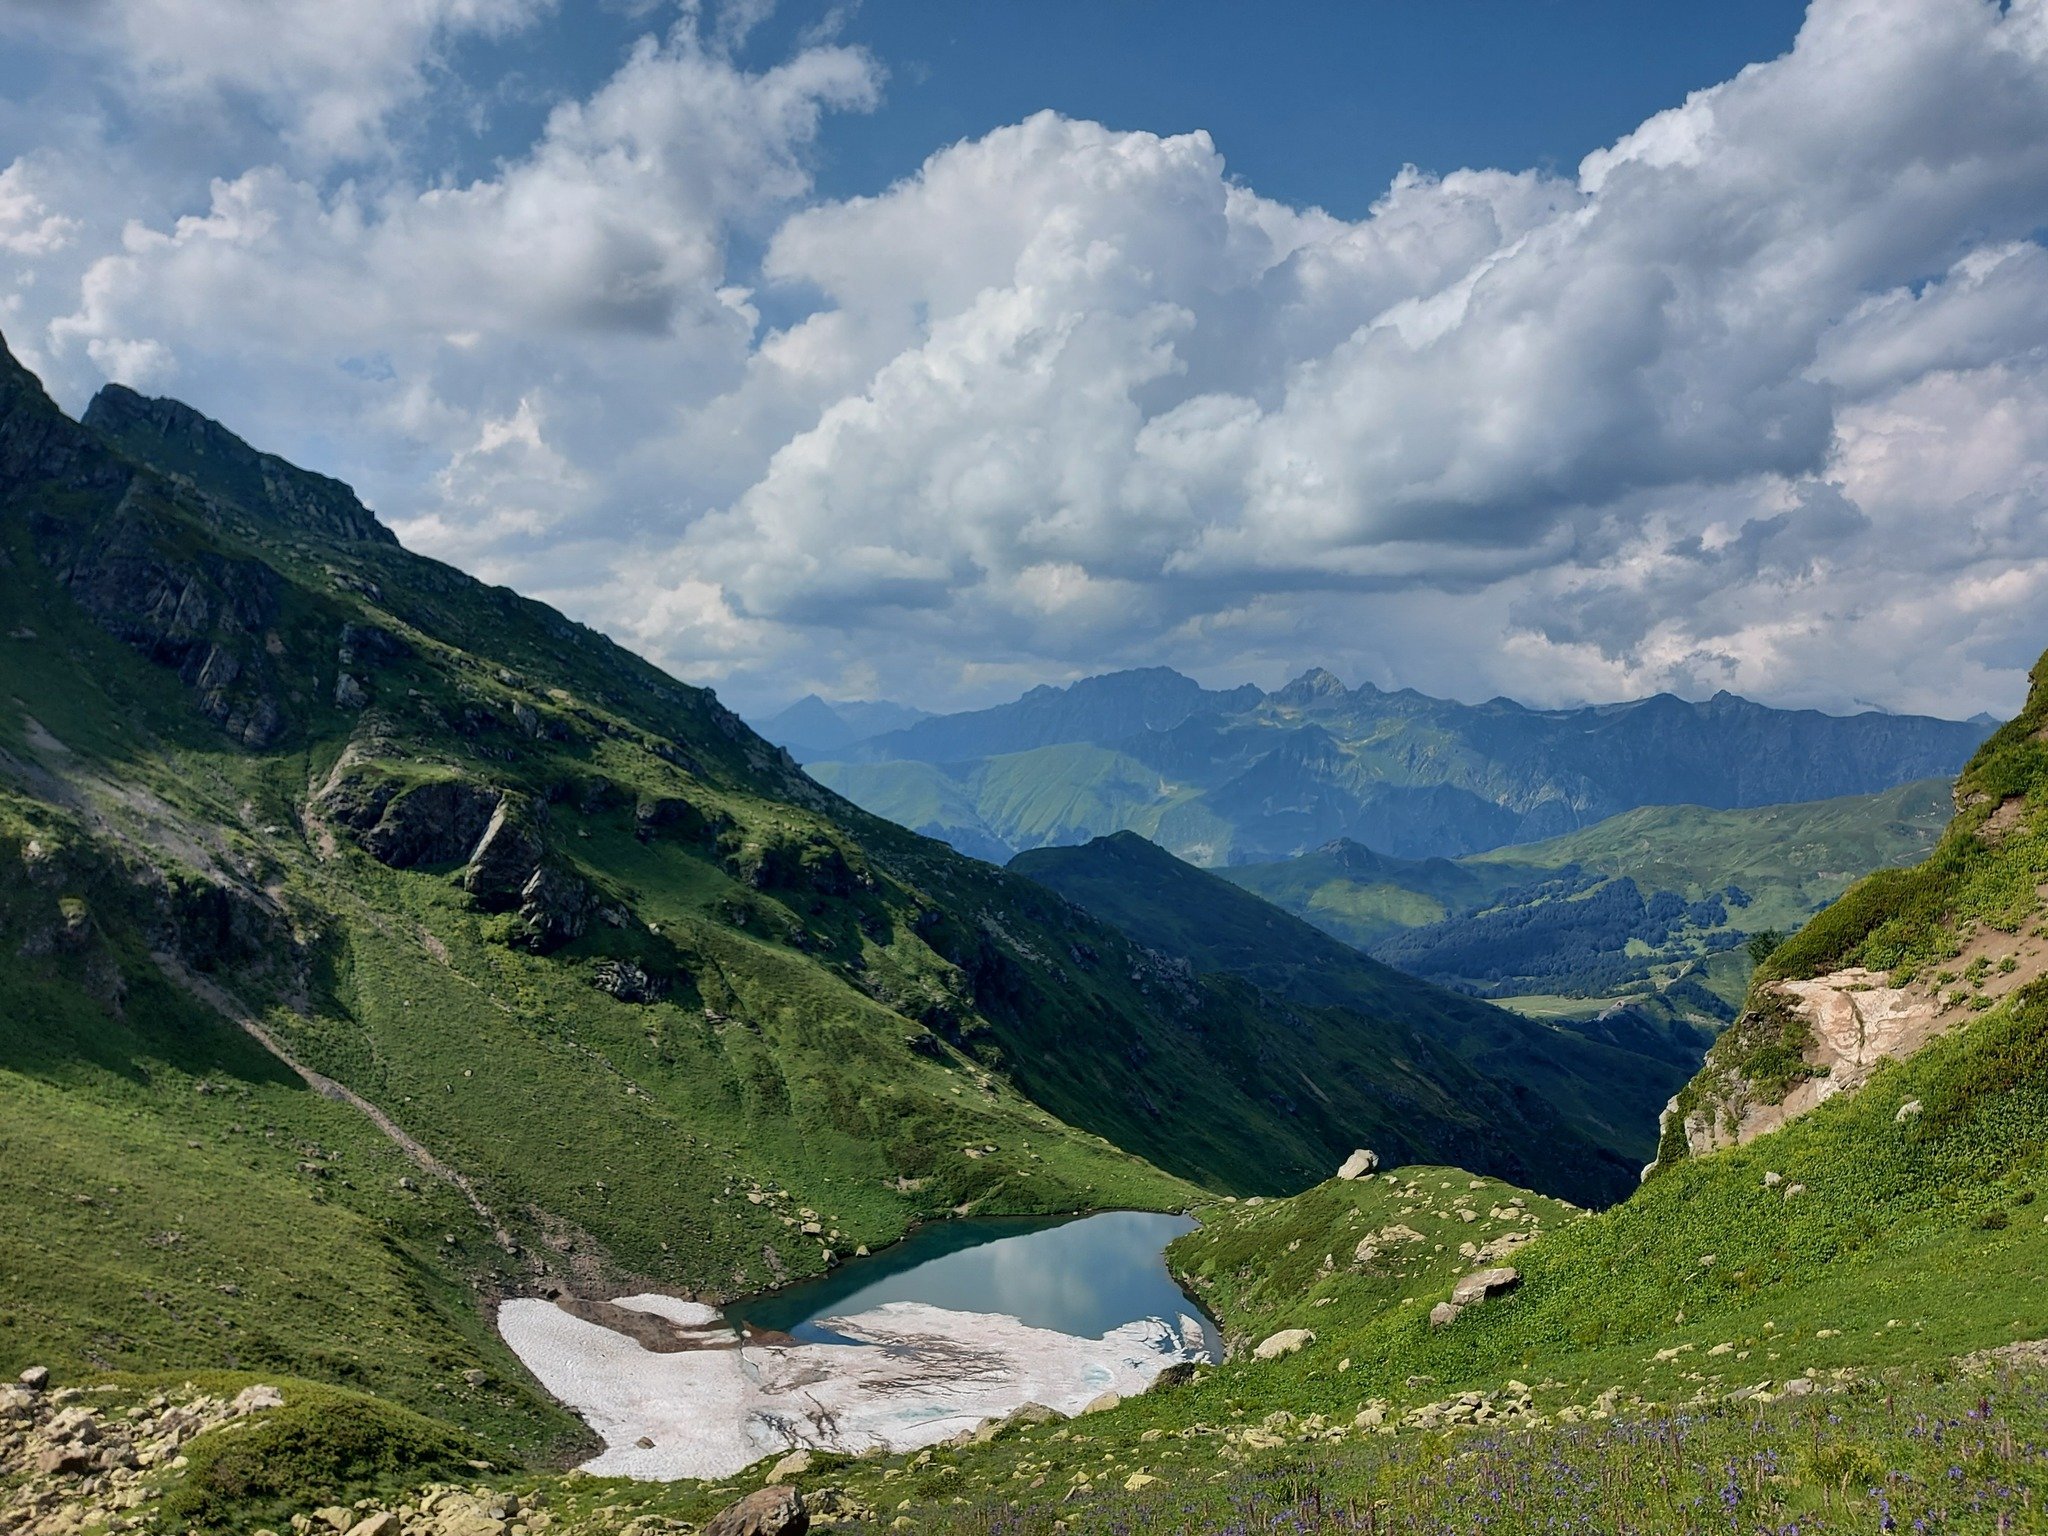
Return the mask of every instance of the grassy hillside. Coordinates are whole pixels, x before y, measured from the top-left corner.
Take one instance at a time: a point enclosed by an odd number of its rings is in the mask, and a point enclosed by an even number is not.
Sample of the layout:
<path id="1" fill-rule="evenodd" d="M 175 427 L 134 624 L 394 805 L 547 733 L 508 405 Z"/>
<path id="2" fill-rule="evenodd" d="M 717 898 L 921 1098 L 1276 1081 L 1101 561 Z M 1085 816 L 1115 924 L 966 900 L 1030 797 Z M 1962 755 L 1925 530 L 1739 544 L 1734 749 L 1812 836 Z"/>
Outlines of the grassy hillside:
<path id="1" fill-rule="evenodd" d="M 487 1309 L 501 1294 L 653 1287 L 717 1298 L 806 1276 L 945 1213 L 1183 1206 L 1206 1190 L 1277 1192 L 1312 1182 L 1348 1153 L 1383 1081 L 1352 1069 L 1392 1058 L 1378 1019 L 1307 1017 L 1234 978 L 1194 978 L 1031 882 L 962 857 L 833 797 L 718 704 L 550 610 L 403 551 L 345 488 L 260 454 L 184 407 L 111 390 L 73 424 L 0 352 L 0 866 L 17 874 L 0 899 L 0 1205 L 14 1234 L 0 1368 L 265 1369 L 370 1389 L 526 1455 L 577 1435 L 494 1342 Z M 1540 1104 L 1494 1103 L 1476 1134 L 1462 1065 L 1416 1052 L 1392 1070 L 1423 1144 L 1591 1201 L 1617 1193 L 1622 1171 Z"/>
<path id="2" fill-rule="evenodd" d="M 1490 1117 L 1494 1083 L 1563 1111 L 1576 1124 L 1594 1127 L 1604 1147 L 1638 1164 L 1654 1151 L 1656 1118 L 1667 1097 L 1691 1076 L 1709 1039 L 1701 1033 L 1637 1031 L 1599 1042 L 1568 1028 L 1538 1022 L 1433 986 L 1384 966 L 1218 876 L 1187 864 L 1134 834 L 1123 833 L 1078 847 L 1021 853 L 1011 866 L 1156 949 L 1187 961 L 1198 972 L 1238 975 L 1270 994 L 1301 1005 L 1366 1017 L 1416 1051 L 1434 1048 L 1454 1053 L 1475 1075 L 1464 1094 L 1471 1109 Z M 1360 1122 L 1359 1138 L 1404 1161 L 1425 1157 L 1409 1112 Z"/>

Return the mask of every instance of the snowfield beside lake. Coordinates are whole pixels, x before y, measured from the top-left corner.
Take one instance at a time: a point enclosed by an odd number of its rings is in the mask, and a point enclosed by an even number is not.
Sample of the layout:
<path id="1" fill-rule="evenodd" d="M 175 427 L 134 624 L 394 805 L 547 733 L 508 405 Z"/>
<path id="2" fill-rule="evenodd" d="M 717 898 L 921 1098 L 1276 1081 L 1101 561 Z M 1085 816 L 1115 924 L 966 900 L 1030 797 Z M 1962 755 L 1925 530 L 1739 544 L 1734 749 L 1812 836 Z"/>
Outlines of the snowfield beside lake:
<path id="1" fill-rule="evenodd" d="M 660 1353 L 611 1328 L 583 1320 L 550 1301 L 518 1298 L 500 1306 L 499 1328 L 509 1345 L 548 1390 L 580 1414 L 606 1442 L 606 1451 L 585 1465 L 589 1472 L 657 1480 L 725 1477 L 763 1457 L 800 1447 L 854 1453 L 876 1448 L 899 1452 L 930 1445 L 1034 1401 L 1071 1415 L 1105 1392 L 1129 1395 L 1142 1391 L 1170 1364 L 1208 1359 L 1197 1319 L 1132 1321 L 1093 1340 L 1027 1325 L 1012 1317 L 895 1301 L 828 1324 L 856 1344 L 742 1342 L 714 1308 L 657 1295 L 620 1298 L 613 1305 L 666 1318 L 702 1336 L 708 1346 Z"/>

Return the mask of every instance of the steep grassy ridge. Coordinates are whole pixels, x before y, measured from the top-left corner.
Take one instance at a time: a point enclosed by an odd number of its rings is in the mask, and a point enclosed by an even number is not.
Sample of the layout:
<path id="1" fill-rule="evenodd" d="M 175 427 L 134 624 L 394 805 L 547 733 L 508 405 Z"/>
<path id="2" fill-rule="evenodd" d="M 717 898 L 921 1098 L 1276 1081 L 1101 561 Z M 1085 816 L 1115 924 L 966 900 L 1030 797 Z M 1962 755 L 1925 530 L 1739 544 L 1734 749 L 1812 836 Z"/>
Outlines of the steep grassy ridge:
<path id="1" fill-rule="evenodd" d="M 1549 1104 L 1578 1125 L 1594 1127 L 1603 1147 L 1636 1164 L 1654 1152 L 1654 1121 L 1664 1102 L 1695 1070 L 1708 1039 L 1690 1032 L 1616 1029 L 1612 1039 L 1592 1040 L 1569 1028 L 1544 1024 L 1424 983 L 1373 960 L 1213 873 L 1194 868 L 1134 834 L 1122 833 L 1075 848 L 1042 849 L 1020 854 L 1011 866 L 1159 951 L 1182 958 L 1199 972 L 1239 975 L 1274 997 L 1371 1021 L 1370 1028 L 1346 1027 L 1342 1035 L 1363 1038 L 1375 1033 L 1400 1041 L 1411 1054 L 1446 1050 L 1472 1070 L 1471 1083 L 1461 1091 L 1466 1109 L 1483 1120 L 1497 1113 L 1503 1086 L 1515 1101 Z M 1360 1117 L 1357 1136 L 1400 1161 L 1437 1157 L 1421 1146 L 1412 1112 Z M 1396 1081 L 1384 1066 L 1360 1068 L 1358 1079 L 1372 1084 Z"/>

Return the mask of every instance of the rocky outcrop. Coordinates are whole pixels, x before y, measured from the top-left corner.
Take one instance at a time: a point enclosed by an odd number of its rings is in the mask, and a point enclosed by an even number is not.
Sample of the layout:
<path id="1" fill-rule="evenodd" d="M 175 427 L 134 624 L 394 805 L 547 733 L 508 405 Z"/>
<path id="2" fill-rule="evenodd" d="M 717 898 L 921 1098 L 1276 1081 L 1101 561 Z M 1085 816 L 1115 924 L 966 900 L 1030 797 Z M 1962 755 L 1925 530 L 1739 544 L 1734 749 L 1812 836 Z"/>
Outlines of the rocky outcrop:
<path id="1" fill-rule="evenodd" d="M 548 952 L 583 935 L 601 903 L 581 877 L 545 863 L 533 871 L 522 888 L 518 911 L 519 937 L 525 946 L 539 952 Z"/>
<path id="2" fill-rule="evenodd" d="M 463 887 L 479 907 L 487 911 L 502 911 L 517 907 L 546 850 L 540 827 L 541 809 L 523 797 L 507 795 L 500 800 L 470 854 L 463 878 Z"/>
<path id="3" fill-rule="evenodd" d="M 389 867 L 404 868 L 460 863 L 467 859 L 479 843 L 503 797 L 499 791 L 461 779 L 428 781 L 394 795 L 381 809 L 374 824 L 361 831 L 359 841 L 367 853 Z"/>
<path id="4" fill-rule="evenodd" d="M 1892 987 L 1888 973 L 1852 967 L 1812 979 L 1771 983 L 1761 1002 L 1731 1028 L 1731 1041 L 1716 1051 L 1698 1079 L 1666 1108 L 1666 1135 L 1681 1133 L 1686 1151 L 1693 1156 L 1744 1143 L 1771 1132 L 1828 1099 L 1863 1086 L 1882 1061 L 1909 1057 L 1946 1029 L 1960 1014 L 1945 1006 L 1932 984 Z M 1744 1068 L 1735 1053 L 1745 1035 L 1776 1017 L 1791 1026 L 1786 1037 L 1797 1042 L 1798 1069 L 1790 1074 L 1760 1080 Z"/>
<path id="5" fill-rule="evenodd" d="M 471 853 L 463 877 L 463 886 L 479 909 L 490 912 L 515 911 L 518 921 L 513 942 L 539 952 L 548 952 L 581 936 L 602 905 L 585 880 L 551 859 L 544 834 L 545 806 L 521 796 L 506 794 L 497 802 Z"/>
<path id="6" fill-rule="evenodd" d="M 276 1388 L 264 1384 L 247 1388 L 232 1398 L 196 1394 L 188 1383 L 176 1396 L 159 1395 L 118 1413 L 102 1397 L 69 1387 L 50 1390 L 47 1369 L 31 1366 L 14 1386 L 0 1387 L 0 1463 L 9 1473 L 0 1483 L 0 1530 L 15 1536 L 67 1536 L 86 1528 L 115 1530 L 143 1523 L 133 1517 L 166 1467 L 182 1466 L 182 1448 L 198 1435 L 281 1405 L 285 1398 Z"/>
<path id="7" fill-rule="evenodd" d="M 704 1536 L 804 1536 L 810 1523 L 803 1499 L 795 1488 L 787 1485 L 772 1485 L 750 1494 L 719 1512 L 704 1528 Z"/>
<path id="8" fill-rule="evenodd" d="M 85 427 L 173 475 L 181 477 L 215 495 L 225 496 L 268 523 L 338 541 L 396 545 L 396 540 L 342 482 L 295 467 L 274 455 L 260 452 L 209 418 L 176 400 L 146 397 L 115 383 L 96 394 L 81 421 Z"/>
<path id="9" fill-rule="evenodd" d="M 211 551 L 182 552 L 171 530 L 131 500 L 82 539 L 78 525 L 50 513 L 32 517 L 41 557 L 65 589 L 100 628 L 176 674 L 194 694 L 199 712 L 245 746 L 260 748 L 275 742 L 286 723 L 281 691 L 266 644 L 276 621 L 283 584 L 275 571 L 259 561 L 230 558 Z"/>
<path id="10" fill-rule="evenodd" d="M 646 1005 L 657 1002 L 668 991 L 665 982 L 651 975 L 639 965 L 630 961 L 608 960 L 600 963 L 592 977 L 592 986 L 620 1001 L 631 1004 Z"/>
<path id="11" fill-rule="evenodd" d="M 1461 1307 L 1468 1307 L 1503 1294 L 1519 1286 L 1521 1277 L 1518 1271 L 1511 1267 L 1495 1267 L 1462 1276 L 1454 1285 L 1451 1301 Z"/>
<path id="12" fill-rule="evenodd" d="M 1443 1328 L 1454 1322 L 1468 1309 L 1517 1288 L 1521 1280 L 1520 1272 L 1510 1267 L 1495 1267 L 1465 1275 L 1456 1282 L 1450 1299 L 1436 1304 L 1428 1315 L 1431 1328 Z"/>
<path id="13" fill-rule="evenodd" d="M 707 843 L 730 824 L 723 815 L 709 815 L 693 802 L 681 797 L 660 796 L 641 799 L 635 807 L 635 837 L 643 843 L 666 837 L 693 843 Z"/>

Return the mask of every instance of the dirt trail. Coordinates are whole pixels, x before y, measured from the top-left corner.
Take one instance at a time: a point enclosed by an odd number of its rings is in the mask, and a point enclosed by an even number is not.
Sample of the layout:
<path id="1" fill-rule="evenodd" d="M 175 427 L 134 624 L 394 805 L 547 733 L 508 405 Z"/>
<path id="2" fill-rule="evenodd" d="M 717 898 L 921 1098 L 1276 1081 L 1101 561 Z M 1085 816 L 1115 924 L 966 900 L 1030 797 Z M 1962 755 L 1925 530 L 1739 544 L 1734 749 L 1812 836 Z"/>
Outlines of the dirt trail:
<path id="1" fill-rule="evenodd" d="M 394 1122 L 384 1111 L 345 1085 L 300 1063 L 254 1015 L 229 993 L 190 968 L 180 957 L 165 951 L 152 951 L 152 959 L 169 979 L 245 1031 L 267 1051 L 322 1096 L 346 1104 L 364 1115 L 423 1171 L 448 1183 L 460 1192 L 482 1221 L 492 1230 L 495 1243 L 508 1254 L 518 1252 L 516 1242 L 463 1174 L 443 1161 Z"/>

